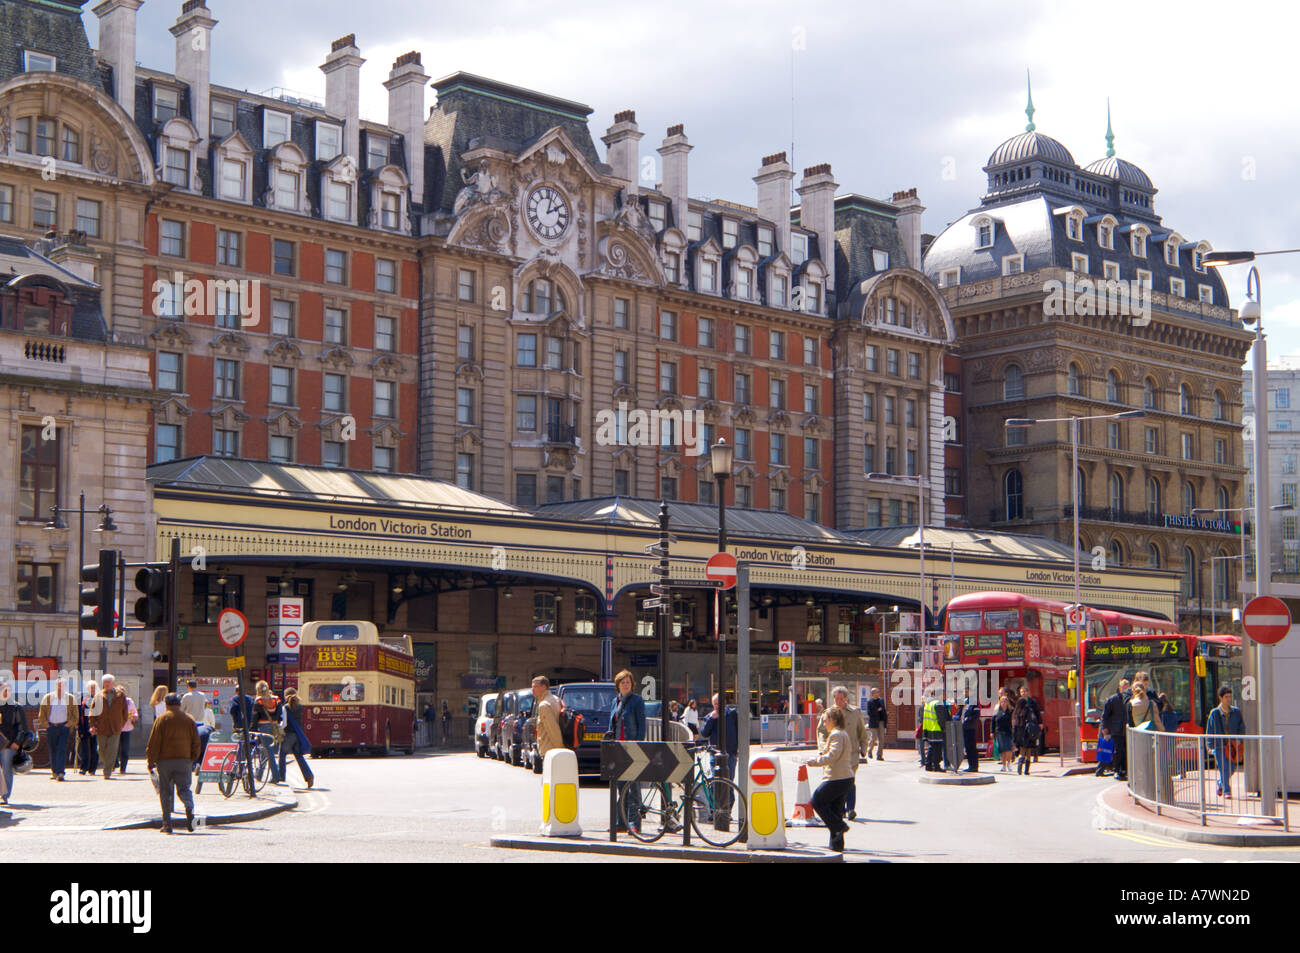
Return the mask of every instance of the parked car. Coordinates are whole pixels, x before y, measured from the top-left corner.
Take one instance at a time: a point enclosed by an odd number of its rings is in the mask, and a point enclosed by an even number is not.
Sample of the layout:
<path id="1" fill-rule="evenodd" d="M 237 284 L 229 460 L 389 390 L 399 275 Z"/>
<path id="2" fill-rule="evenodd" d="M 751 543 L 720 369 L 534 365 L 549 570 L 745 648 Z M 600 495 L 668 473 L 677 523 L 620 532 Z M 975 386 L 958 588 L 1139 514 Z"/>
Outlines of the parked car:
<path id="1" fill-rule="evenodd" d="M 497 705 L 497 712 L 489 731 L 489 755 L 498 760 L 505 760 L 507 750 L 504 742 L 503 731 L 505 722 L 512 717 L 516 710 L 517 696 L 515 691 L 499 693 Z"/>
<path id="2" fill-rule="evenodd" d="M 604 733 L 609 730 L 611 712 L 617 697 L 617 688 L 611 682 L 575 682 L 562 685 L 555 689 L 555 693 L 567 709 L 573 709 L 581 713 L 584 719 L 584 737 L 577 751 L 579 774 L 598 774 L 600 763 L 600 746 Z"/>
<path id="3" fill-rule="evenodd" d="M 498 699 L 498 693 L 492 693 L 482 696 L 479 707 L 479 713 L 475 722 L 474 739 L 476 754 L 481 758 L 486 757 L 489 751 L 490 727 L 495 717 Z"/>
<path id="4" fill-rule="evenodd" d="M 501 746 L 505 762 L 519 766 L 524 765 L 523 746 L 525 725 L 531 713 L 534 701 L 531 688 L 509 693 L 514 697 L 509 705 L 510 713 L 503 718 L 501 730 Z"/>

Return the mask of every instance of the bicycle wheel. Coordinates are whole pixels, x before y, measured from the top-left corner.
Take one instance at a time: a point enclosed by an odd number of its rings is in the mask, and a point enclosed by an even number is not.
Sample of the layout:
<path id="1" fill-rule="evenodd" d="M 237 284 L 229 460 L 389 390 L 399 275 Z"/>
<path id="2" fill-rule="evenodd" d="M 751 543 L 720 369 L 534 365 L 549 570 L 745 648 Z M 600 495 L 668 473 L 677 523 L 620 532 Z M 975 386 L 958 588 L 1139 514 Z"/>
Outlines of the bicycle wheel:
<path id="1" fill-rule="evenodd" d="M 633 838 L 646 843 L 653 843 L 672 830 L 680 830 L 680 824 L 675 822 L 676 808 L 670 799 L 667 784 L 639 784 L 632 782 L 623 785 L 619 798 L 619 816 Z M 638 790 L 640 803 L 639 823 L 635 825 L 628 821 L 628 804 Z"/>
<path id="2" fill-rule="evenodd" d="M 271 772 L 270 757 L 263 745 L 259 745 L 252 750 L 252 789 L 249 794 L 255 794 L 263 789 L 267 783 Z"/>
<path id="3" fill-rule="evenodd" d="M 230 798 L 234 791 L 240 775 L 240 768 L 236 752 L 230 750 L 223 759 L 217 781 L 218 788 L 223 797 Z"/>
<path id="4" fill-rule="evenodd" d="M 747 818 L 745 800 L 737 785 L 725 777 L 709 779 L 696 788 L 692 827 L 696 834 L 707 844 L 717 847 L 727 847 L 741 839 L 746 830 Z M 701 800 L 703 801 L 705 814 L 701 814 Z"/>

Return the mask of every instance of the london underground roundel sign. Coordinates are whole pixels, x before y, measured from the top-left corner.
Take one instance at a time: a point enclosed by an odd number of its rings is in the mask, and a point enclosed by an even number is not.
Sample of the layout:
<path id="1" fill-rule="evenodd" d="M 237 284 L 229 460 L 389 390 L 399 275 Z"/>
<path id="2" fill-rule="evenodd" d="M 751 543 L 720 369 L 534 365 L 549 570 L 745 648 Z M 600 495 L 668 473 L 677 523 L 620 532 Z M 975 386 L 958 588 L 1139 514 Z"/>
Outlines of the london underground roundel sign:
<path id="1" fill-rule="evenodd" d="M 1257 642 L 1271 645 L 1280 642 L 1288 633 L 1292 624 L 1291 612 L 1283 601 L 1273 596 L 1259 596 L 1250 600 L 1243 614 L 1243 629 L 1248 636 Z"/>

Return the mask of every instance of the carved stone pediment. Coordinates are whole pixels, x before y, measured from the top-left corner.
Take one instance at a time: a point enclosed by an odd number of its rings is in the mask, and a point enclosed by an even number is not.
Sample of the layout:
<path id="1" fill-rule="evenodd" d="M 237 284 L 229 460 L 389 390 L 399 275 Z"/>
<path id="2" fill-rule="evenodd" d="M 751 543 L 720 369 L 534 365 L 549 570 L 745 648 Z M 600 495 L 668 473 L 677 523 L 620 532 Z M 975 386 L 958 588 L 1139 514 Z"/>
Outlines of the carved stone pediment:
<path id="1" fill-rule="evenodd" d="M 209 415 L 219 429 L 235 430 L 251 419 L 251 417 L 233 404 L 221 404 L 208 411 Z"/>
<path id="2" fill-rule="evenodd" d="M 679 478 L 684 469 L 679 458 L 676 455 L 661 459 L 657 468 L 660 475 L 672 478 Z"/>
<path id="3" fill-rule="evenodd" d="M 238 332 L 227 330 L 209 342 L 208 346 L 213 352 L 230 357 L 237 357 L 248 353 L 251 349 L 246 337 Z"/>
<path id="4" fill-rule="evenodd" d="M 477 452 L 481 447 L 483 442 L 481 434 L 475 429 L 467 429 L 459 430 L 453 439 L 458 452 Z"/>
<path id="5" fill-rule="evenodd" d="M 288 363 L 295 364 L 299 363 L 303 357 L 303 352 L 297 344 L 288 338 L 281 338 L 276 340 L 274 344 L 264 350 L 271 362 L 284 364 Z"/>
<path id="6" fill-rule="evenodd" d="M 182 423 L 184 419 L 190 416 L 192 412 L 179 398 L 172 396 L 160 403 L 154 411 L 156 423 L 178 425 Z"/>
<path id="7" fill-rule="evenodd" d="M 828 423 L 822 418 L 815 415 L 810 415 L 803 420 L 801 427 L 804 432 L 814 436 L 822 436 L 828 431 Z"/>
<path id="8" fill-rule="evenodd" d="M 829 485 L 829 482 L 822 476 L 820 472 L 815 471 L 803 477 L 802 481 L 806 488 L 814 492 L 819 492 Z"/>
<path id="9" fill-rule="evenodd" d="M 302 422 L 296 415 L 289 411 L 283 411 L 265 418 L 269 433 L 274 436 L 293 436 L 302 428 Z"/>
<path id="10" fill-rule="evenodd" d="M 395 448 L 406 435 L 395 423 L 387 422 L 371 427 L 367 431 L 373 438 L 376 446 L 390 448 Z"/>
<path id="11" fill-rule="evenodd" d="M 769 415 L 766 422 L 772 427 L 782 430 L 786 430 L 790 428 L 792 423 L 790 416 L 786 411 L 778 409 Z"/>
<path id="12" fill-rule="evenodd" d="M 636 258 L 625 243 L 609 237 L 601 239 L 598 244 L 600 262 L 597 268 L 598 273 L 609 277 L 649 283 L 652 279 L 652 274 Z"/>
<path id="13" fill-rule="evenodd" d="M 684 409 L 681 399 L 677 395 L 669 394 L 660 398 L 654 405 L 656 409 L 662 410 L 679 411 Z"/>
<path id="14" fill-rule="evenodd" d="M 543 468 L 552 469 L 562 469 L 566 471 L 571 471 L 575 469 L 577 461 L 576 456 L 572 449 L 568 447 L 548 446 L 543 452 Z"/>
<path id="15" fill-rule="evenodd" d="M 632 387 L 625 383 L 617 384 L 612 393 L 613 400 L 626 400 L 632 404 L 636 404 L 636 394 Z"/>
<path id="16" fill-rule="evenodd" d="M 189 350 L 193 344 L 193 337 L 185 326 L 181 322 L 172 321 L 160 326 L 150 333 L 149 337 L 158 347 L 181 350 Z"/>
<path id="17" fill-rule="evenodd" d="M 481 381 L 485 378 L 485 374 L 481 366 L 476 363 L 467 361 L 458 364 L 453 375 L 458 379 L 465 380 L 477 380 Z"/>
<path id="18" fill-rule="evenodd" d="M 377 377 L 384 378 L 395 378 L 405 374 L 405 366 L 393 355 L 384 353 L 373 359 L 369 364 Z"/>
<path id="19" fill-rule="evenodd" d="M 332 369 L 345 371 L 355 366 L 355 362 L 348 350 L 342 346 L 336 345 L 318 355 L 317 359 L 324 365 Z"/>
<path id="20" fill-rule="evenodd" d="M 742 423 L 752 424 L 757 419 L 754 411 L 748 404 L 744 404 L 733 407 L 732 416 L 733 420 Z"/>
<path id="21" fill-rule="evenodd" d="M 788 488 L 790 481 L 789 471 L 781 469 L 770 472 L 769 477 L 769 484 L 772 488 L 784 490 Z"/>

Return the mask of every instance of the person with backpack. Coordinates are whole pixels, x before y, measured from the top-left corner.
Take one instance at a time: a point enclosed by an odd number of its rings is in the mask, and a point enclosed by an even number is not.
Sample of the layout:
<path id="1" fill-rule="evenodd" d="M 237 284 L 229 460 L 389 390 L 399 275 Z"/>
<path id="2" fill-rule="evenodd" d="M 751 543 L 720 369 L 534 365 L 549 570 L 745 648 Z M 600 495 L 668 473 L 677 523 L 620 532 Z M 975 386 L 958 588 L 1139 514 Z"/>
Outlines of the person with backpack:
<path id="1" fill-rule="evenodd" d="M 535 701 L 534 710 L 536 721 L 538 756 L 543 760 L 549 751 L 566 746 L 560 722 L 562 703 L 550 690 L 549 678 L 539 675 L 532 680 L 531 687 Z"/>
<path id="2" fill-rule="evenodd" d="M 1041 739 L 1042 725 L 1041 712 L 1036 702 L 1028 693 L 1027 686 L 1022 685 L 1013 717 L 1013 739 L 1019 751 L 1019 760 L 1017 766 L 1017 774 L 1029 775 L 1034 753 Z"/>

